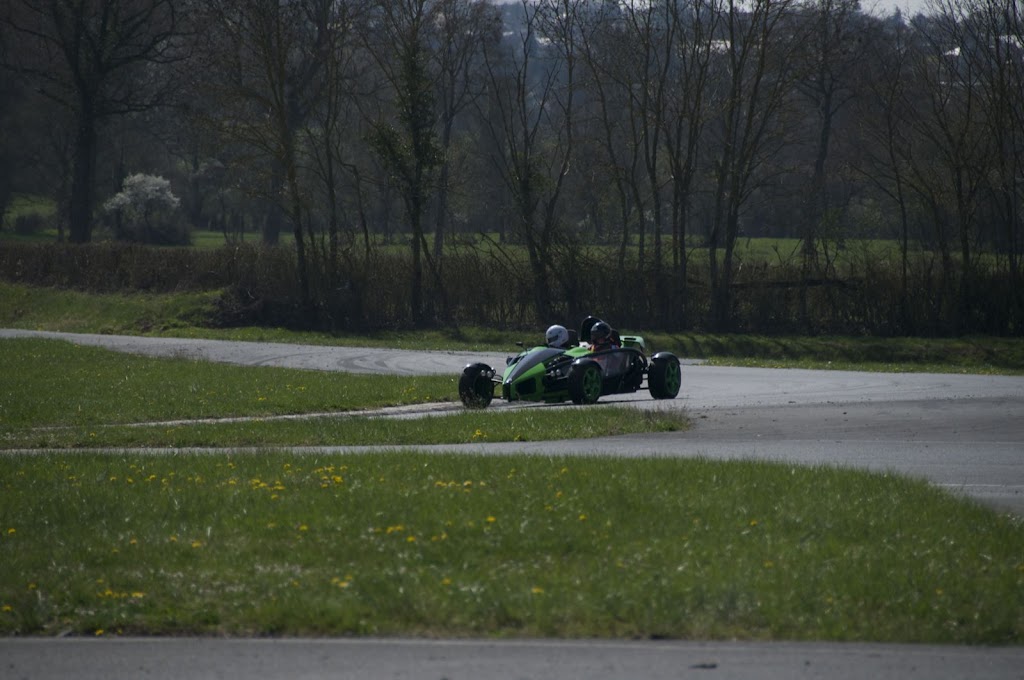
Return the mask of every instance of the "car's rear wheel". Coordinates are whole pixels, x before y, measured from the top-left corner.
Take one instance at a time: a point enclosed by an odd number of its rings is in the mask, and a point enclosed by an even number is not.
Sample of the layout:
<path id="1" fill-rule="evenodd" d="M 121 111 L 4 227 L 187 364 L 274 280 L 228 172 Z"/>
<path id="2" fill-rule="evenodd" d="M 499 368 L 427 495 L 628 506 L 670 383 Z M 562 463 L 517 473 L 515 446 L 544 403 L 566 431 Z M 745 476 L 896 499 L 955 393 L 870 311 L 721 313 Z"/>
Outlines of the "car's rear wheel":
<path id="1" fill-rule="evenodd" d="M 676 397 L 681 387 L 681 373 L 679 359 L 670 353 L 664 352 L 652 356 L 648 374 L 648 385 L 651 396 L 656 399 L 670 399 Z"/>
<path id="2" fill-rule="evenodd" d="M 459 381 L 459 395 L 462 402 L 467 408 L 486 408 L 493 399 L 494 385 L 491 380 L 492 370 L 487 364 L 478 363 L 466 366 Z"/>
<path id="3" fill-rule="evenodd" d="M 570 397 L 575 404 L 592 404 L 597 402 L 602 392 L 603 375 L 600 367 L 595 361 L 583 361 L 571 365 L 568 375 L 568 388 Z"/>

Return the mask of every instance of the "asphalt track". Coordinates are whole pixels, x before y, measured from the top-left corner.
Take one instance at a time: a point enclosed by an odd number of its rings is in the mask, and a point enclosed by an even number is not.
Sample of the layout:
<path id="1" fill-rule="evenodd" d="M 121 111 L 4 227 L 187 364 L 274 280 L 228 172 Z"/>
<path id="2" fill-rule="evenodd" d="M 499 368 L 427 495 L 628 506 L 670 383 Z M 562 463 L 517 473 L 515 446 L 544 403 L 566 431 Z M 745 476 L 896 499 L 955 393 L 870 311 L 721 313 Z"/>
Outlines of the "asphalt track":
<path id="1" fill-rule="evenodd" d="M 656 402 L 644 394 L 601 398 L 601 403 L 629 403 L 640 408 L 682 408 L 695 424 L 689 431 L 560 442 L 468 445 L 438 448 L 496 455 L 517 452 L 630 456 L 699 456 L 718 459 L 758 459 L 817 465 L 833 465 L 912 475 L 1002 511 L 1024 517 L 1024 377 L 754 369 L 684 365 L 683 388 L 677 400 Z M 715 678 L 1024 678 L 1024 647 L 996 648 L 816 643 L 717 643 L 586 641 L 258 640 L 169 639 L 105 640 L 0 639 L 0 678 L 439 678 Z M 0 330 L 0 338 L 31 335 L 62 339 L 141 354 L 334 371 L 455 374 L 473 360 L 503 366 L 505 355 L 307 346 Z M 461 407 L 449 403 L 388 410 L 380 415 L 412 417 L 439 415 Z M 498 401 L 491 408 L 512 408 Z"/>

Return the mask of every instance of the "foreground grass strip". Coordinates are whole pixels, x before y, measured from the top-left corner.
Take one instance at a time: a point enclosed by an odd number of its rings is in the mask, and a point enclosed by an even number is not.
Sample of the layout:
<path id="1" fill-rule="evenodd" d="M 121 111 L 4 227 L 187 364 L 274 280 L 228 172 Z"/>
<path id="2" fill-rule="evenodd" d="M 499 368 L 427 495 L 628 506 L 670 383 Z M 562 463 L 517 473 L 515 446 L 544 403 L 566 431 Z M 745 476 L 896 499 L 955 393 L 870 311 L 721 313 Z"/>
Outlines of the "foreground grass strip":
<path id="1" fill-rule="evenodd" d="M 1024 643 L 1024 526 L 1018 521 L 953 497 L 920 481 L 855 471 L 758 463 L 667 459 L 496 457 L 415 454 L 315 455 L 271 454 L 223 456 L 199 455 L 48 454 L 0 456 L 0 634 L 465 635 L 728 639 L 807 639 L 1016 644 Z"/>
<path id="2" fill-rule="evenodd" d="M 237 416 L 257 416 L 351 410 L 457 399 L 456 376 L 424 376 L 408 377 L 348 374 L 267 367 L 246 367 L 184 359 L 162 359 L 136 356 L 59 341 L 32 339 L 0 339 L 0 351 L 4 359 L 0 379 L 0 431 L 49 426 L 78 426 Z"/>
<path id="3" fill-rule="evenodd" d="M 359 416 L 318 417 L 305 419 L 219 423 L 209 422 L 130 427 L 118 426 L 99 426 L 22 431 L 0 435 L 0 449 L 130 447 L 327 446 L 383 446 L 449 444 L 481 442 L 518 442 L 560 439 L 579 439 L 645 432 L 683 431 L 689 427 L 688 419 L 677 411 L 646 411 L 628 407 L 590 406 L 567 409 L 536 407 L 502 411 L 469 411 L 411 419 L 375 418 Z"/>

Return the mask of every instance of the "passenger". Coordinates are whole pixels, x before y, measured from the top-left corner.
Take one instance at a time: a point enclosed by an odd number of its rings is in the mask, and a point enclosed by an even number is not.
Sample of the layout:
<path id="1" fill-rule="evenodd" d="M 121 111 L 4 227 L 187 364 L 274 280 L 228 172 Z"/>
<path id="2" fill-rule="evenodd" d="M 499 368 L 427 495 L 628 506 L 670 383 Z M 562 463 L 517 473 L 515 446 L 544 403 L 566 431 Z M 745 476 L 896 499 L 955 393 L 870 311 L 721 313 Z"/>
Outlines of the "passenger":
<path id="1" fill-rule="evenodd" d="M 568 330 L 563 326 L 555 324 L 549 327 L 545 334 L 545 343 L 550 348 L 563 349 L 567 349 L 571 346 L 569 336 Z"/>
<path id="2" fill-rule="evenodd" d="M 616 340 L 617 335 L 607 323 L 602 321 L 599 321 L 590 328 L 590 350 L 595 352 L 605 350 L 619 348 L 619 344 Z"/>

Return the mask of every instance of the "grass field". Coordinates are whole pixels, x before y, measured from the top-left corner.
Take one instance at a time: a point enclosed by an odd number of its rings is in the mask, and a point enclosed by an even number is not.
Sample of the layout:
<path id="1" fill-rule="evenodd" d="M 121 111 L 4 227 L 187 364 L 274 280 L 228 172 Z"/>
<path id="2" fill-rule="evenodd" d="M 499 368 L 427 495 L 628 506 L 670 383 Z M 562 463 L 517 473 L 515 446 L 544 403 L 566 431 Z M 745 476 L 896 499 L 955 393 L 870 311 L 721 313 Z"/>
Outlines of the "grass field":
<path id="1" fill-rule="evenodd" d="M 922 482 L 846 470 L 703 460 L 441 455 L 437 454 L 309 455 L 268 452 L 257 454 L 88 454 L 0 456 L 0 557 L 0 631 L 7 634 L 131 634 L 525 636 L 724 639 L 794 639 L 1006 644 L 1024 642 L 1024 526 L 952 497 Z"/>

